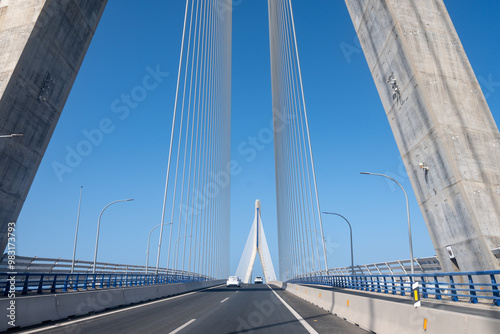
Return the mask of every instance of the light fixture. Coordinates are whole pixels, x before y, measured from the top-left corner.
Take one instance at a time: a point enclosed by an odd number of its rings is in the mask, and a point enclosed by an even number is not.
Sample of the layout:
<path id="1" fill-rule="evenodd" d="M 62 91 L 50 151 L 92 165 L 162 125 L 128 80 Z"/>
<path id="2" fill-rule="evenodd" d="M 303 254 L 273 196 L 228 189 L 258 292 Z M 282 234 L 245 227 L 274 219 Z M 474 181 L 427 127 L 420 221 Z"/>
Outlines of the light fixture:
<path id="1" fill-rule="evenodd" d="M 493 254 L 496 258 L 500 258 L 500 246 L 498 246 L 498 247 L 491 250 Z"/>
<path id="2" fill-rule="evenodd" d="M 455 259 L 455 256 L 453 251 L 451 245 L 447 245 L 449 246 L 446 246 L 446 249 L 448 253 L 450 259 Z"/>
<path id="3" fill-rule="evenodd" d="M 423 163 L 419 163 L 419 167 L 422 169 L 424 169 L 428 171 L 429 169 L 429 165 L 428 167 L 425 163 L 421 162 Z"/>

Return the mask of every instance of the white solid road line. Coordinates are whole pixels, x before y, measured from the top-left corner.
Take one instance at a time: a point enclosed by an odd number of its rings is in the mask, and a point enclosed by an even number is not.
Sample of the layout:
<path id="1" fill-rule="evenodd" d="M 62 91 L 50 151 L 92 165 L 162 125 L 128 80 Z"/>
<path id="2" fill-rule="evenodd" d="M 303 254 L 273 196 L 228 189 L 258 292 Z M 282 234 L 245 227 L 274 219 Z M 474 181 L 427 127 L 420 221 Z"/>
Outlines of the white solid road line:
<path id="1" fill-rule="evenodd" d="M 175 330 L 169 333 L 170 334 L 175 334 L 177 333 L 195 321 L 197 319 L 192 319 L 183 325 L 179 327 Z"/>
<path id="2" fill-rule="evenodd" d="M 297 312 L 280 297 L 268 284 L 266 284 L 276 296 L 288 309 L 299 321 L 305 328 L 310 334 L 317 334 L 319 333 L 313 329 Z"/>
<path id="3" fill-rule="evenodd" d="M 191 292 L 155 301 L 149 302 L 142 304 L 134 306 L 126 307 L 128 308 L 108 312 L 91 316 L 80 319 L 65 322 L 37 329 L 26 331 L 21 332 L 27 334 L 36 333 L 67 326 L 82 322 L 88 321 L 94 319 L 104 317 L 110 315 L 127 311 L 146 306 L 154 304 L 168 301 L 193 294 L 204 290 L 208 290 L 213 289 L 221 285 L 218 285 L 213 287 L 201 290 Z"/>
<path id="4" fill-rule="evenodd" d="M 223 303 L 229 299 L 229 297 L 226 298 L 219 303 Z"/>

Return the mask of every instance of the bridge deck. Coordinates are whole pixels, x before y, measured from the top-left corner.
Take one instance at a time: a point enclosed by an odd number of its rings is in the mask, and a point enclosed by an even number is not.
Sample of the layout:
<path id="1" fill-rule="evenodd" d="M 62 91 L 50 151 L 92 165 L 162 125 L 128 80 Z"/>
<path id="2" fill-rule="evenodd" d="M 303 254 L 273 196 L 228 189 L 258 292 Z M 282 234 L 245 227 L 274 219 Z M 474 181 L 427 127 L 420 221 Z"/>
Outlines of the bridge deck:
<path id="1" fill-rule="evenodd" d="M 348 333 L 361 334 L 367 332 L 348 322 L 316 307 L 285 291 L 276 287 L 271 288 L 299 314 L 312 329 L 308 331 L 277 297 L 269 287 L 265 285 L 244 284 L 241 288 L 227 288 L 223 285 L 195 292 L 100 313 L 95 315 L 77 318 L 33 328 L 28 333 L 48 332 L 53 333 L 65 333 L 69 330 L 77 330 L 83 333 L 105 333 L 114 332 L 133 333 L 137 332 L 158 333 L 182 332 L 189 333 L 231 333 L 257 330 L 260 333 L 275 333 L 279 332 L 296 333 Z"/>

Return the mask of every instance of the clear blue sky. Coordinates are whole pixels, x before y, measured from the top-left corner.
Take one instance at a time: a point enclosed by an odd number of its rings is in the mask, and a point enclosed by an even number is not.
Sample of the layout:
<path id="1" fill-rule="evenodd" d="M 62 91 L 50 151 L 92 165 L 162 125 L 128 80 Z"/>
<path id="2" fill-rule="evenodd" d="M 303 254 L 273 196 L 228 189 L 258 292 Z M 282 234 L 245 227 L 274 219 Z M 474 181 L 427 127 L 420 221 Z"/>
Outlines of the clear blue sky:
<path id="1" fill-rule="evenodd" d="M 18 220 L 18 255 L 71 259 L 80 187 L 84 186 L 77 256 L 81 260 L 93 260 L 97 219 L 103 207 L 111 201 L 133 197 L 135 202 L 120 203 L 108 209 L 102 219 L 98 261 L 144 265 L 148 232 L 161 220 L 164 183 L 183 18 L 184 0 L 160 1 L 109 0 L 106 9 Z M 396 178 L 409 192 L 415 257 L 434 256 L 434 250 L 370 73 L 356 38 L 344 0 L 293 0 L 306 100 L 322 210 L 337 212 L 347 217 L 353 226 L 355 264 L 361 264 L 409 258 L 405 203 L 402 192 L 383 178 L 359 175 L 360 170 L 383 173 Z M 267 126 L 272 118 L 267 7 L 267 0 L 238 0 L 233 12 L 232 159 L 240 162 L 244 171 L 232 179 L 231 198 L 231 272 L 235 271 L 253 219 L 255 198 L 262 200 L 262 218 L 274 264 L 278 271 L 278 258 L 273 146 L 269 143 L 250 164 L 237 150 L 238 145 Z M 473 68 L 479 79 L 496 122 L 500 121 L 500 0 L 446 0 L 446 4 Z M 330 268 L 350 265 L 348 225 L 338 217 L 326 216 L 324 222 Z M 113 110 L 112 103 L 141 83 L 149 67 L 171 73 L 122 119 Z M 85 137 L 83 132 L 99 128 L 103 119 L 110 119 L 110 128 L 81 161 L 74 161 L 74 168 L 58 177 L 53 168 L 55 162 L 65 163 L 67 148 L 74 149 Z M 347 57 L 342 48 L 353 51 Z M 253 275 L 263 274 L 257 267 Z"/>

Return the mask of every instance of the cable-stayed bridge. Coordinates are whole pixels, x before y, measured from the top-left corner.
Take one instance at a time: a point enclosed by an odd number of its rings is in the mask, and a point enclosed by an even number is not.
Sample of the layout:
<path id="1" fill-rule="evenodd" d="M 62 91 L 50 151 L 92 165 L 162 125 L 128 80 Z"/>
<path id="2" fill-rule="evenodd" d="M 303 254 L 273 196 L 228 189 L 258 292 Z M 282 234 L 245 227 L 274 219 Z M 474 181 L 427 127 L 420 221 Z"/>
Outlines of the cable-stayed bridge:
<path id="1" fill-rule="evenodd" d="M 258 206 L 242 262 L 243 289 L 228 289 L 222 285 L 229 274 L 229 215 L 232 166 L 230 157 L 231 109 L 231 5 L 226 1 L 186 1 L 163 203 L 155 265 L 136 271 L 110 269 L 106 263 L 94 261 L 87 269 L 53 271 L 42 265 L 43 272 L 29 265 L 17 272 L 16 255 L 8 246 L 16 228 L 15 222 L 107 1 L 86 1 L 33 1 L 27 6 L 25 1 L 0 1 L 0 36 L 5 42 L 8 61 L 1 60 L 2 73 L 0 111 L 2 133 L 23 134 L 27 141 L 1 141 L 2 176 L 0 226 L 6 254 L 1 282 L 4 294 L 2 307 L 7 311 L 2 329 L 70 318 L 32 331 L 98 331 L 207 332 L 268 331 L 329 332 L 335 329 L 346 332 L 405 332 L 427 331 L 432 332 L 494 332 L 499 327 L 499 267 L 497 255 L 500 242 L 497 187 L 500 163 L 497 146 L 500 135 L 442 1 L 377 1 L 345 0 L 424 216 L 438 257 L 428 264 L 413 258 L 401 264 L 401 271 L 382 271 L 380 265 L 338 273 L 328 263 L 306 106 L 292 2 L 288 0 L 268 0 L 273 125 L 279 240 L 266 241 Z M 279 280 L 265 286 L 249 285 L 252 264 L 258 251 L 268 281 L 275 279 L 266 242 L 279 242 Z M 330 312 L 324 312 L 289 294 L 293 293 Z M 63 34 L 80 36 L 69 43 L 60 40 Z M 456 303 L 459 307 L 435 303 L 443 300 Z M 348 324 L 332 312 L 360 326 Z M 115 308 L 140 302 L 144 304 L 117 309 Z M 226 8 L 221 19 L 220 8 Z"/>

